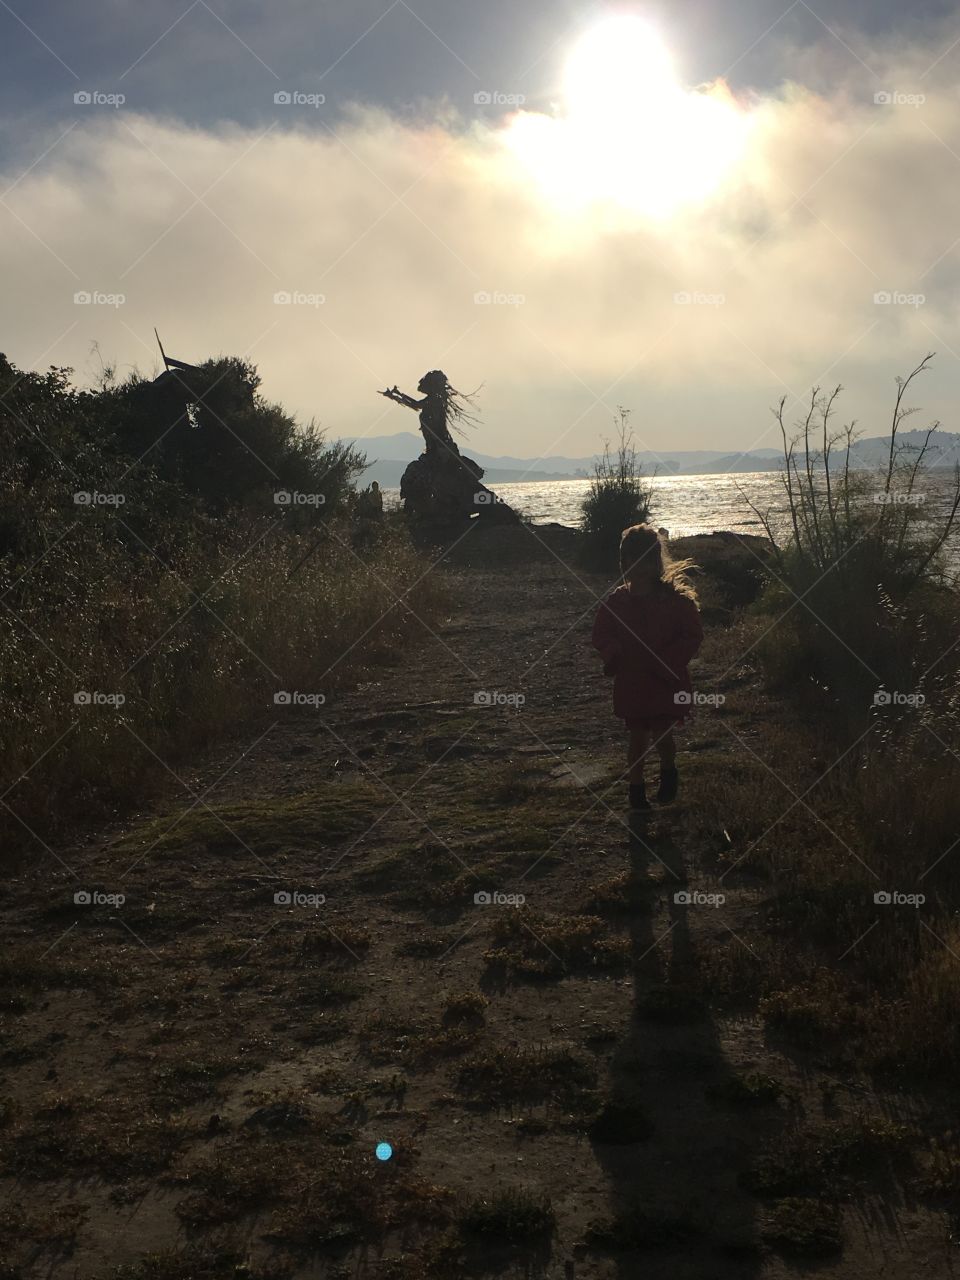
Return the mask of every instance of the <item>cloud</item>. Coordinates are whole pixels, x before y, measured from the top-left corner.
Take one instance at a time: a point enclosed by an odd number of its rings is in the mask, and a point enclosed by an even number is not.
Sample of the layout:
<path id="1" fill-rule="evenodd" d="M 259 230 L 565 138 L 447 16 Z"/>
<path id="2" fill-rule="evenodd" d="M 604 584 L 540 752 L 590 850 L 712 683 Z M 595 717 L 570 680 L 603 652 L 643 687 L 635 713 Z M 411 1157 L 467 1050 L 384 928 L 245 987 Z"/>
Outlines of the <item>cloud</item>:
<path id="1" fill-rule="evenodd" d="M 413 420 L 374 394 L 394 381 L 412 390 L 423 370 L 440 366 L 465 390 L 483 383 L 482 451 L 591 453 L 618 403 L 629 406 L 646 445 L 694 448 L 770 444 L 768 407 L 783 395 L 802 397 L 814 381 L 848 385 L 849 411 L 870 427 L 870 413 L 886 412 L 892 380 L 930 349 L 942 353 L 923 387 L 922 404 L 951 428 L 946 406 L 958 390 L 955 193 L 960 135 L 950 56 L 925 75 L 943 45 L 876 51 L 825 93 L 794 80 L 774 94 L 739 101 L 752 137 L 742 160 L 709 198 L 656 220 L 607 203 L 574 214 L 554 206 L 509 146 L 510 124 L 482 125 L 441 110 L 414 120 L 357 105 L 335 119 L 321 107 L 279 105 L 274 122 L 260 131 L 226 124 L 207 130 L 106 105 L 77 108 L 76 125 L 24 177 L 11 168 L 3 185 L 17 182 L 1 207 L 2 348 L 21 365 L 71 364 L 89 374 L 91 340 L 107 359 L 152 370 L 156 324 L 170 354 L 190 360 L 223 353 L 244 354 L 260 366 L 265 390 L 303 418 L 316 417 L 335 436 L 411 429 Z M 122 304 L 73 302 L 76 293 L 125 297 Z M 644 140 L 624 147 L 623 165 L 636 164 Z M 891 103 L 874 102 L 877 91 L 901 95 Z M 35 143 L 38 157 L 59 131 Z M 301 298 L 275 304 L 278 292 Z"/>

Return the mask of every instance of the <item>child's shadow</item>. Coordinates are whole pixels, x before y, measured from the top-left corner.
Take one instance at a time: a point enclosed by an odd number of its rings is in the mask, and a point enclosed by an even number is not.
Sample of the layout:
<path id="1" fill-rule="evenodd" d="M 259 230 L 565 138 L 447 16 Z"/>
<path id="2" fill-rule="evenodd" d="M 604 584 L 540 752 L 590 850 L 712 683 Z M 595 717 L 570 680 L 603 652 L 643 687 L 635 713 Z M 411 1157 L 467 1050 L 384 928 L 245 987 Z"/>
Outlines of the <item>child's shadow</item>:
<path id="1" fill-rule="evenodd" d="M 653 810 L 648 813 L 631 813 L 629 820 L 629 846 L 631 870 L 634 877 L 641 880 L 653 877 L 662 880 L 665 888 L 671 886 L 679 890 L 688 882 L 682 851 L 671 838 L 658 831 L 658 810 Z"/>
<path id="2" fill-rule="evenodd" d="M 732 1074 L 721 1042 L 720 1031 L 702 994 L 698 962 L 706 938 L 695 913 L 706 908 L 691 905 L 683 853 L 653 812 L 630 819 L 631 916 L 630 933 L 634 995 L 632 1011 L 610 1058 L 608 1093 L 599 1125 L 591 1133 L 595 1154 L 610 1183 L 608 1214 L 593 1233 L 593 1245 L 606 1254 L 618 1280 L 633 1280 L 652 1257 L 657 1266 L 648 1274 L 688 1280 L 721 1273 L 730 1280 L 753 1280 L 761 1268 L 754 1205 L 737 1181 L 746 1156 L 743 1118 L 714 1101 Z"/>

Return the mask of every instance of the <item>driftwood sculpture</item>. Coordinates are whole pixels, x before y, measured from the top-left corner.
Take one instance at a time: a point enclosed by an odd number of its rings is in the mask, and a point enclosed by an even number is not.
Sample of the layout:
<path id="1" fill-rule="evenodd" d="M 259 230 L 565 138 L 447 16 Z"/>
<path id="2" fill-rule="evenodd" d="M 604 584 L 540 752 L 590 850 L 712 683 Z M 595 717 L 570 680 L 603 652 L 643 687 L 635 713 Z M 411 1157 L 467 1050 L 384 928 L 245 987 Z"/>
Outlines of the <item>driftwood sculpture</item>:
<path id="1" fill-rule="evenodd" d="M 484 521 L 517 522 L 519 518 L 509 505 L 498 499 L 481 481 L 484 471 L 476 461 L 461 454 L 451 429 L 463 433 L 459 424 L 476 422 L 467 407 L 472 403 L 469 397 L 453 388 L 442 371 L 434 370 L 422 376 L 417 388 L 424 398 L 417 400 L 402 392 L 395 386 L 380 393 L 395 402 L 418 412 L 426 449 L 402 474 L 400 490 L 405 512 L 416 522 L 452 531 L 476 516 Z"/>

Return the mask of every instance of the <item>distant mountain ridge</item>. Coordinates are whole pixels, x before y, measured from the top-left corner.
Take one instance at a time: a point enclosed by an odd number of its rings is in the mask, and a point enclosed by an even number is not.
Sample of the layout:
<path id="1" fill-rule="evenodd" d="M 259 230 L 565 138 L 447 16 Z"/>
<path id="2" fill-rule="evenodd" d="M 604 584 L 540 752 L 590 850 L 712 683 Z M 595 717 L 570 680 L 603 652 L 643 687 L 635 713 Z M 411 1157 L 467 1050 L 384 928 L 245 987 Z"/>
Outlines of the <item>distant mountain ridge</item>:
<path id="1" fill-rule="evenodd" d="M 647 474 L 667 475 L 735 473 L 777 470 L 782 467 L 782 452 L 778 449 L 763 448 L 736 452 L 719 450 L 663 451 L 637 450 L 637 456 Z M 585 457 L 547 455 L 537 458 L 523 458 L 506 455 L 488 455 L 471 448 L 469 442 L 460 442 L 461 448 L 484 467 L 488 483 L 537 482 L 592 477 L 598 454 Z M 396 487 L 406 466 L 423 451 L 423 438 L 419 433 L 402 432 L 387 436 L 344 438 L 344 442 L 354 444 L 371 461 L 361 477 L 364 484 L 376 479 L 381 486 Z M 924 463 L 932 467 L 951 467 L 960 464 L 960 434 L 936 430 L 930 437 Z M 851 465 L 857 468 L 871 468 L 886 463 L 890 438 L 873 437 L 856 441 L 851 451 Z M 901 445 L 915 456 L 927 436 L 924 430 L 901 431 L 898 436 Z M 834 458 L 842 463 L 843 450 L 834 450 Z"/>

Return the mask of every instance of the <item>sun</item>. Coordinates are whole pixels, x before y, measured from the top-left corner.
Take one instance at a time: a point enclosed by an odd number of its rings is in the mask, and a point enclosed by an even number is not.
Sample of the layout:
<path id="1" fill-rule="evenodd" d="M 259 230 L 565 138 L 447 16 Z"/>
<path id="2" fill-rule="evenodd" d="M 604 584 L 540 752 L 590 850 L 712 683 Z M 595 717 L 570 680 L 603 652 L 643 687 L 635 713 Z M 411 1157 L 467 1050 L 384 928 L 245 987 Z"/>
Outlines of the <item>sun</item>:
<path id="1" fill-rule="evenodd" d="M 691 90 L 681 84 L 670 53 L 657 29 L 637 15 L 620 15 L 607 18 L 588 30 L 571 49 L 564 70 L 562 114 L 551 116 L 521 111 L 508 125 L 506 143 L 554 206 L 573 211 L 604 201 L 648 217 L 667 217 L 685 206 L 704 201 L 719 187 L 745 151 L 750 125 L 749 114 L 739 107 L 723 82 Z"/>
<path id="2" fill-rule="evenodd" d="M 584 33 L 569 55 L 564 72 L 564 94 L 570 115 L 584 122 L 599 122 L 637 114 L 638 109 L 673 104 L 679 92 L 678 81 L 668 52 L 655 29 L 639 17 L 621 16 L 607 19 Z"/>

